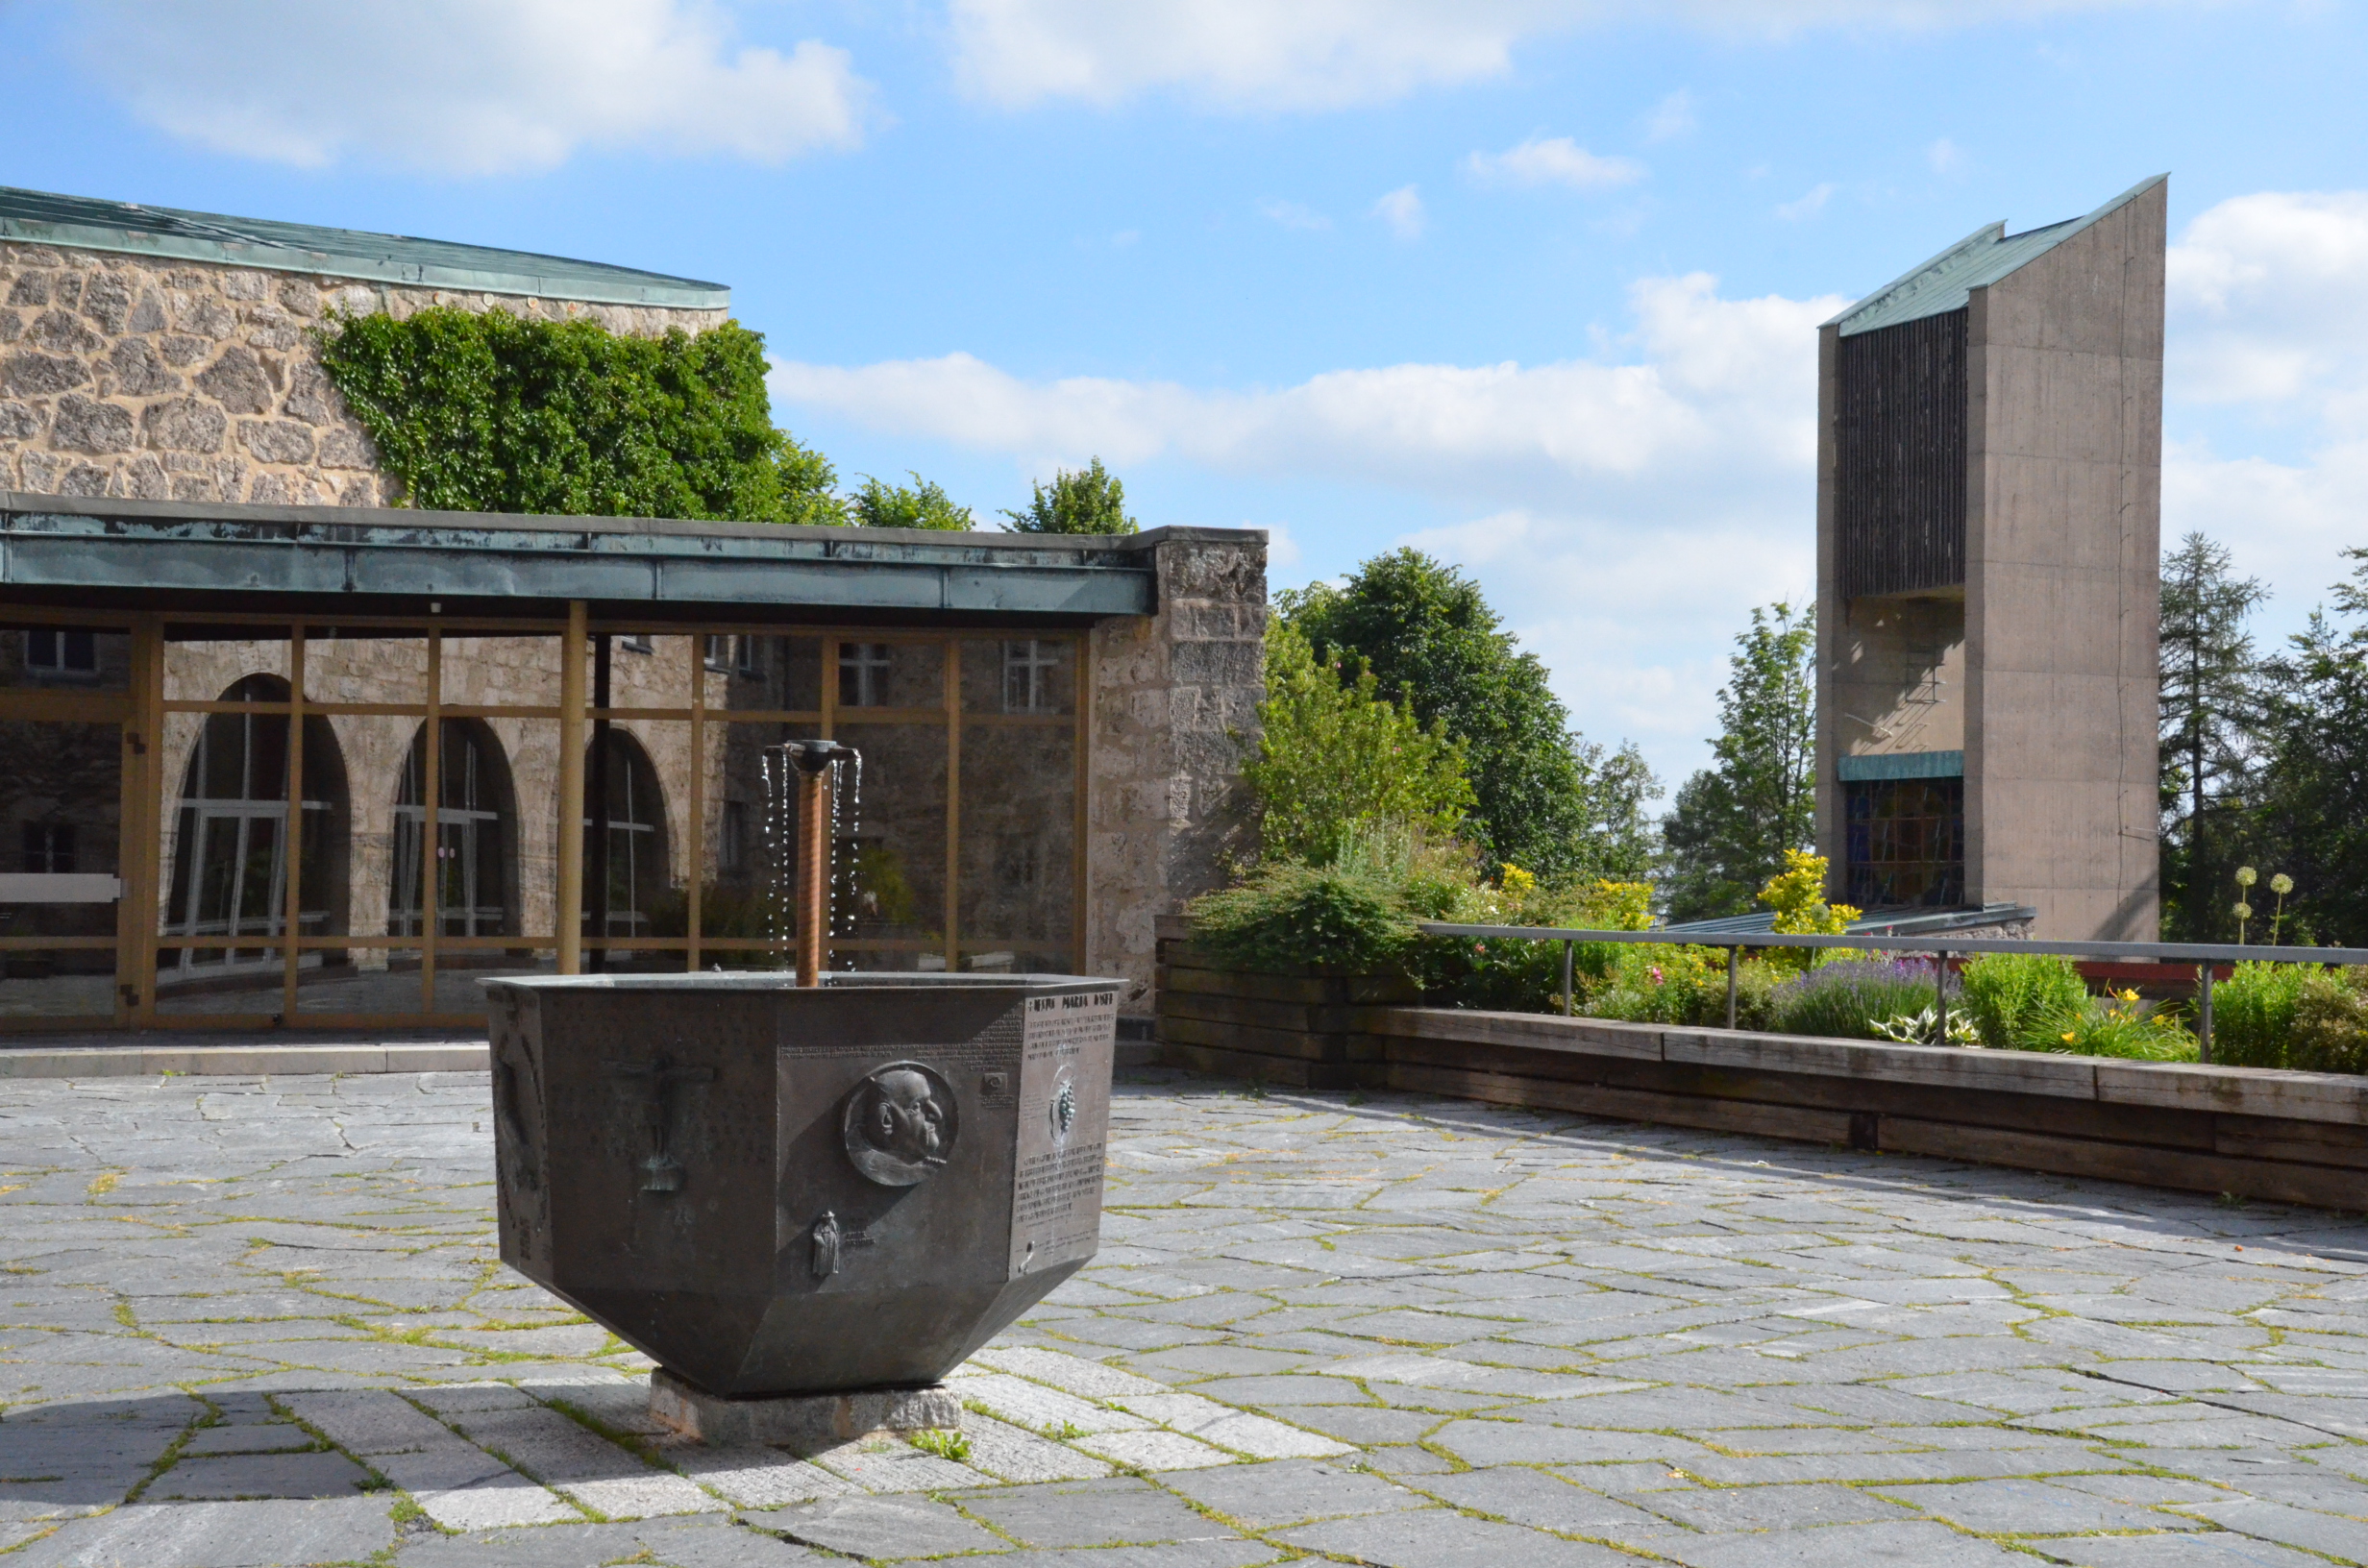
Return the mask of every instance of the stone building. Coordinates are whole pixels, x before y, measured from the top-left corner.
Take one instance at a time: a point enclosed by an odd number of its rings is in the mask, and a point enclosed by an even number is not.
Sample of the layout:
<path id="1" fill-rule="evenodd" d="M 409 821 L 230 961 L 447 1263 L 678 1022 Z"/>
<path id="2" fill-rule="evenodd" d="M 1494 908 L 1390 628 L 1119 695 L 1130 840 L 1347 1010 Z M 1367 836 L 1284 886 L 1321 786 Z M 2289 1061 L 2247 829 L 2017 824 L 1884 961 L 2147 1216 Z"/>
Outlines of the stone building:
<path id="1" fill-rule="evenodd" d="M 1817 798 L 1819 845 L 1835 870 L 1832 896 L 1875 912 L 2009 903 L 2036 909 L 2034 936 L 2068 940 L 2151 941 L 2158 931 L 2158 667 L 2160 434 L 2167 177 L 2157 177 L 2081 218 L 2015 234 L 1990 224 L 1845 311 L 1821 329 L 1819 376 Z"/>
<path id="2" fill-rule="evenodd" d="M 701 331 L 728 317 L 722 286 L 574 260 L 16 192 L 0 197 L 0 1026 L 455 1022 L 477 1011 L 475 977 L 523 968 L 778 966 L 791 942 L 786 835 L 765 747 L 802 735 L 835 735 L 864 753 L 835 842 L 834 962 L 867 968 L 1050 968 L 1124 976 L 1129 1012 L 1148 1013 L 1155 918 L 1215 882 L 1262 683 L 1264 535 L 1192 528 L 1088 539 L 410 512 L 322 371 L 308 329 L 332 309 L 405 313 L 430 304 L 597 319 L 618 331 Z"/>

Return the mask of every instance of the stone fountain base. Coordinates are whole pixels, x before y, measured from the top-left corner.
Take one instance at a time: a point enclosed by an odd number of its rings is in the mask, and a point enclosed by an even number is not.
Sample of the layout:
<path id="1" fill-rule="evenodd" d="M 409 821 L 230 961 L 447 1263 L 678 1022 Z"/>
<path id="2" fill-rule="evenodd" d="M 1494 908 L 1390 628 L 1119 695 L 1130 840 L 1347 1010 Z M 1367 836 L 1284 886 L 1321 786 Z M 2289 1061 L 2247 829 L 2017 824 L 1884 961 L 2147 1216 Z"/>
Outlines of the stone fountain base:
<path id="1" fill-rule="evenodd" d="M 878 1432 L 952 1431 L 960 1427 L 961 1408 L 958 1398 L 940 1384 L 923 1388 L 857 1390 L 779 1397 L 726 1398 L 704 1392 L 659 1367 L 652 1373 L 650 1410 L 653 1419 L 675 1432 L 711 1446 L 756 1444 L 807 1448 L 858 1439 Z"/>

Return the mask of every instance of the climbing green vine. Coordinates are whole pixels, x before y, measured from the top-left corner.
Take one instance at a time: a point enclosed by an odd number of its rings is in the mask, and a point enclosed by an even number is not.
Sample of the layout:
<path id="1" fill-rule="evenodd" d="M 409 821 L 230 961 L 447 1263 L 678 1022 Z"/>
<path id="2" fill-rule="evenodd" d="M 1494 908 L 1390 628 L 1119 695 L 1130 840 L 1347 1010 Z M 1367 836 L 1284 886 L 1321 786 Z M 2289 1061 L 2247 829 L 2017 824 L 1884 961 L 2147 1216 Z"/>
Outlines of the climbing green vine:
<path id="1" fill-rule="evenodd" d="M 731 322 L 693 334 L 677 330 L 655 338 L 620 335 L 591 321 L 533 322 L 499 309 L 481 313 L 434 306 L 399 321 L 383 313 L 335 318 L 316 331 L 326 371 L 369 432 L 409 506 L 446 510 L 836 524 L 846 522 L 829 462 L 773 426 L 761 335 Z"/>

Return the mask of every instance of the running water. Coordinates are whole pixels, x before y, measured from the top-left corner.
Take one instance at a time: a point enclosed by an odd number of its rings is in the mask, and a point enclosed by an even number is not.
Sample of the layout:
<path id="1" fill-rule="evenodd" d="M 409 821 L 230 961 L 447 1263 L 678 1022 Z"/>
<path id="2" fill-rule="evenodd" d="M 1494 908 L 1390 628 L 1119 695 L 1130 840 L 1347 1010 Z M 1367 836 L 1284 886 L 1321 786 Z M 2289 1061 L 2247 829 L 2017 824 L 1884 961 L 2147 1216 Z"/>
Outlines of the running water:
<path id="1" fill-rule="evenodd" d="M 765 907 L 767 940 L 778 943 L 794 938 L 795 881 L 792 863 L 797 845 L 798 772 L 778 747 L 768 747 L 760 753 L 765 803 L 763 829 L 772 869 Z M 851 790 L 840 788 L 845 759 L 834 760 L 830 770 L 828 908 L 826 936 L 833 942 L 854 938 L 860 894 L 856 834 L 860 829 L 862 757 L 851 747 L 854 768 Z M 844 967 L 854 968 L 851 956 Z"/>
<path id="2" fill-rule="evenodd" d="M 851 941 L 855 935 L 859 907 L 859 839 L 861 804 L 862 756 L 853 751 L 853 774 L 851 790 L 843 792 L 840 787 L 845 761 L 833 761 L 831 775 L 832 855 L 830 936 Z M 856 967 L 851 955 L 844 967 L 851 969 Z M 846 845 L 842 870 L 839 845 Z M 842 819 L 842 796 L 846 796 L 844 822 Z"/>
<path id="3" fill-rule="evenodd" d="M 767 941 L 780 943 L 789 936 L 787 912 L 790 895 L 789 847 L 794 838 L 794 825 L 785 821 L 785 815 L 794 809 L 794 789 L 786 757 L 769 747 L 760 752 L 765 805 L 763 822 L 766 849 L 772 870 L 765 907 Z M 778 960 L 780 955 L 769 952 L 767 956 Z"/>

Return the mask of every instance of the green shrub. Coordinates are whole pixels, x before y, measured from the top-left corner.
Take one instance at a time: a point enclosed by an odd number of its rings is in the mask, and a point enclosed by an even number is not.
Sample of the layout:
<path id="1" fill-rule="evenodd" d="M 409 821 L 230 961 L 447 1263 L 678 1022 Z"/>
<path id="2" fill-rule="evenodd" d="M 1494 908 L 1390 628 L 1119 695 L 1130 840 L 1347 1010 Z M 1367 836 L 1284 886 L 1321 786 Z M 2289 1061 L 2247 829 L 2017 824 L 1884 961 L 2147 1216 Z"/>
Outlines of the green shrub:
<path id="1" fill-rule="evenodd" d="M 1820 965 L 1778 987 L 1771 999 L 1774 1026 L 1783 1032 L 1802 1035 L 1872 1040 L 1886 1038 L 1881 1026 L 1896 1018 L 1912 1018 L 1936 1002 L 1931 963 L 1912 959 L 1847 959 Z"/>
<path id="2" fill-rule="evenodd" d="M 2089 999 L 2086 986 L 2072 960 L 2055 955 L 1986 953 L 1967 961 L 1961 972 L 1962 1005 L 1979 1031 L 1983 1043 L 1990 1047 L 2039 1050 L 2060 1049 L 2059 1038 L 2084 1010 Z"/>
<path id="3" fill-rule="evenodd" d="M 2038 1048 L 2069 1054 L 2167 1062 L 2197 1060 L 2199 1042 L 2172 1012 L 2139 999 L 2134 990 L 2087 999 L 2075 1017 L 2065 1019 L 2054 1041 Z"/>
<path id="4" fill-rule="evenodd" d="M 1974 1021 L 1984 1044 L 1990 1047 L 2158 1061 L 2194 1060 L 2197 1042 L 2174 1013 L 2140 1000 L 2134 991 L 2092 997 L 2072 960 L 2056 955 L 1990 953 L 1972 958 L 1962 969 L 1963 1007 Z"/>
<path id="5" fill-rule="evenodd" d="M 1271 861 L 1242 885 L 1202 896 L 1191 906 L 1197 943 L 1219 958 L 1249 969 L 1290 971 L 1304 966 L 1335 966 L 1357 972 L 1382 973 L 1401 967 L 1418 934 L 1403 885 L 1363 868 L 1315 867 L 1293 861 Z"/>
<path id="6" fill-rule="evenodd" d="M 2297 1009 L 2308 978 L 2319 971 L 2302 966 L 2262 962 L 2236 963 L 2230 979 L 2216 985 L 2213 992 L 2212 1053 L 2215 1064 L 2269 1067 L 2286 1067 Z"/>
<path id="7" fill-rule="evenodd" d="M 1427 998 L 1435 1004 L 1500 1011 L 1561 1013 L 1563 943 L 1557 940 L 1434 938 L 1424 940 L 1421 975 Z M 1457 902 L 1459 912 L 1448 918 L 1462 923 L 1640 931 L 1650 924 L 1649 885 L 1595 879 L 1564 880 L 1542 885 L 1517 868 L 1505 866 L 1498 886 L 1470 885 Z M 1623 944 L 1576 943 L 1573 954 L 1573 990 L 1580 1005 L 1607 985 Z"/>
<path id="8" fill-rule="evenodd" d="M 2368 968 L 2354 968 L 2331 973 L 2310 972 L 2296 1002 L 2290 1038 L 2289 1066 L 2304 1070 L 2368 1075 Z"/>
<path id="9" fill-rule="evenodd" d="M 1609 972 L 1583 1009 L 1589 1016 L 1614 1019 L 1701 1027 L 1723 1027 L 1726 1020 L 1726 962 L 1724 949 L 1655 944 L 1601 944 L 1610 960 Z M 1767 1029 L 1774 1025 L 1772 999 L 1787 976 L 1776 965 L 1750 958 L 1739 966 L 1737 975 L 1737 1026 L 1745 1029 Z"/>

